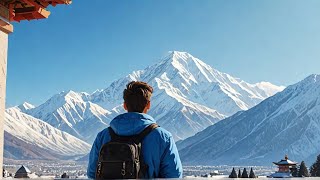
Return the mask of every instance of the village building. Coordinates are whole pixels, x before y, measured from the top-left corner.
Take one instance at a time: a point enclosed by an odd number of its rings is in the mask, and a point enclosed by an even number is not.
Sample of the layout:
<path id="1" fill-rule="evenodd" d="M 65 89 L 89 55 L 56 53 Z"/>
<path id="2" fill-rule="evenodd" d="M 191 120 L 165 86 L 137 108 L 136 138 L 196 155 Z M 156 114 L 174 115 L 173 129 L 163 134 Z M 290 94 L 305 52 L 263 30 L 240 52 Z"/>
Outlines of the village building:
<path id="1" fill-rule="evenodd" d="M 10 22 L 19 22 L 23 20 L 31 20 L 48 18 L 50 13 L 47 9 L 48 6 L 55 6 L 61 4 L 71 4 L 72 0 L 0 0 L 0 139 L 3 141 L 0 141 L 0 171 L 3 171 L 2 167 L 3 161 L 3 146 L 4 132 L 3 127 L 4 121 L 6 89 L 7 62 L 8 35 L 13 32 L 13 26 Z"/>
<path id="2" fill-rule="evenodd" d="M 17 171 L 15 174 L 14 178 L 30 178 L 31 172 L 27 167 L 23 166 L 21 166 Z"/>
<path id="3" fill-rule="evenodd" d="M 269 178 L 288 178 L 292 177 L 292 174 L 291 169 L 296 167 L 298 163 L 293 161 L 289 160 L 287 155 L 286 154 L 285 158 L 278 162 L 274 162 L 272 163 L 278 166 L 278 171 L 273 174 L 267 177 Z"/>
<path id="4" fill-rule="evenodd" d="M 1 177 L 6 178 L 10 176 L 10 174 L 7 170 L 3 169 L 3 176 Z"/>

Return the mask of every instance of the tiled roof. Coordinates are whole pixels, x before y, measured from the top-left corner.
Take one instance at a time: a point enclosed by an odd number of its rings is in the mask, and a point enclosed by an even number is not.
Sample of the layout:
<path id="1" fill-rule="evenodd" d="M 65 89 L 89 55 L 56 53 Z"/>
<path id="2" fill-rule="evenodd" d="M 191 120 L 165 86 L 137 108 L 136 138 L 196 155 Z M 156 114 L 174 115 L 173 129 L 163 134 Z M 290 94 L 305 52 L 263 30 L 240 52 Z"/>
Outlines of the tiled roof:
<path id="1" fill-rule="evenodd" d="M 72 0 L 1 0 L 1 5 L 7 7 L 9 14 L 9 20 L 12 21 L 16 21 L 20 22 L 22 20 L 27 20 L 40 19 L 47 18 L 51 14 L 50 13 L 46 8 L 50 5 L 55 6 L 61 4 L 71 4 Z"/>
<path id="2" fill-rule="evenodd" d="M 23 166 L 22 165 L 16 173 L 17 174 L 27 173 L 31 173 L 31 172 L 27 167 Z"/>

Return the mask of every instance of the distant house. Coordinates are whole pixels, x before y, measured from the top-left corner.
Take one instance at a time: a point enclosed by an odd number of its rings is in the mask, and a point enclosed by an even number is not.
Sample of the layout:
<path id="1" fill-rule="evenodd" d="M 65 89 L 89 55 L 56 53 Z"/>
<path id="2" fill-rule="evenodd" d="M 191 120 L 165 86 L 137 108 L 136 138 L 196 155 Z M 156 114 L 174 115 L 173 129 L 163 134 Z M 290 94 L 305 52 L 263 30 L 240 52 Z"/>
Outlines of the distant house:
<path id="1" fill-rule="evenodd" d="M 31 171 L 26 167 L 25 166 L 21 166 L 15 174 L 14 178 L 30 178 Z"/>
<path id="2" fill-rule="evenodd" d="M 70 176 L 65 173 L 64 172 L 61 176 L 62 179 L 65 179 L 70 178 L 68 177 Z"/>
<path id="3" fill-rule="evenodd" d="M 3 177 L 5 178 L 10 176 L 10 174 L 7 170 L 3 169 Z"/>

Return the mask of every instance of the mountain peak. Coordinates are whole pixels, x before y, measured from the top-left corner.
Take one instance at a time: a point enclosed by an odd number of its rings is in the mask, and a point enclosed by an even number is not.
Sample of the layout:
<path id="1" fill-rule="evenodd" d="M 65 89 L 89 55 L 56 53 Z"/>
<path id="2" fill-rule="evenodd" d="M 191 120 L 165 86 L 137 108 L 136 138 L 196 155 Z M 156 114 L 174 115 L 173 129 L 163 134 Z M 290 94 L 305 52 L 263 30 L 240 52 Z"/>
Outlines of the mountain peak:
<path id="1" fill-rule="evenodd" d="M 254 85 L 258 87 L 258 88 L 266 90 L 269 94 L 270 92 L 269 96 L 273 96 L 272 95 L 282 91 L 287 87 L 283 86 L 277 86 L 269 82 L 263 81 L 258 83 L 257 83 Z"/>
<path id="2" fill-rule="evenodd" d="M 203 62 L 202 61 L 196 58 L 189 53 L 188 52 L 176 51 L 169 51 L 168 53 L 169 55 L 164 58 L 167 60 L 169 60 L 169 62 L 180 61 L 180 62 L 182 61 L 186 62 L 193 61 L 199 61 Z"/>
<path id="3" fill-rule="evenodd" d="M 70 101 L 70 100 L 80 102 L 87 101 L 90 96 L 90 94 L 83 92 L 76 92 L 74 91 L 71 90 L 67 91 L 63 91 L 55 95 L 51 98 L 52 100 L 59 101 L 63 103 Z"/>
<path id="4" fill-rule="evenodd" d="M 302 81 L 304 81 L 310 83 L 320 83 L 320 75 L 316 74 L 313 74 L 309 76 Z"/>
<path id="5" fill-rule="evenodd" d="M 35 107 L 35 106 L 27 102 L 25 102 L 20 106 L 26 107 L 24 108 L 31 109 Z"/>
<path id="6" fill-rule="evenodd" d="M 311 74 L 313 75 L 310 75 L 304 79 L 297 83 L 288 87 L 290 87 L 290 89 L 310 89 L 312 87 L 316 86 L 320 86 L 320 75 L 316 74 Z"/>
<path id="7" fill-rule="evenodd" d="M 24 112 L 31 109 L 35 108 L 35 106 L 27 102 L 24 102 L 24 103 L 16 107 L 19 109 L 23 112 Z"/>
<path id="8" fill-rule="evenodd" d="M 182 51 L 178 51 L 174 50 L 172 51 L 168 51 L 168 54 L 172 55 L 170 56 L 179 55 L 192 55 L 190 53 Z"/>
<path id="9" fill-rule="evenodd" d="M 164 57 L 162 62 L 158 63 L 156 68 L 159 69 L 163 69 L 163 71 L 167 74 L 171 74 L 169 73 L 175 74 L 174 76 L 177 74 L 183 78 L 187 83 L 188 85 L 192 80 L 194 83 L 203 82 L 211 82 L 215 81 L 213 76 L 215 75 L 213 74 L 220 74 L 220 72 L 219 72 L 199 59 L 187 52 L 177 51 L 169 51 L 167 56 Z"/>
<path id="10" fill-rule="evenodd" d="M 66 92 L 65 98 L 72 99 L 76 99 L 80 101 L 87 101 L 90 95 L 91 94 L 89 94 L 85 92 L 77 92 L 70 90 L 67 94 Z"/>

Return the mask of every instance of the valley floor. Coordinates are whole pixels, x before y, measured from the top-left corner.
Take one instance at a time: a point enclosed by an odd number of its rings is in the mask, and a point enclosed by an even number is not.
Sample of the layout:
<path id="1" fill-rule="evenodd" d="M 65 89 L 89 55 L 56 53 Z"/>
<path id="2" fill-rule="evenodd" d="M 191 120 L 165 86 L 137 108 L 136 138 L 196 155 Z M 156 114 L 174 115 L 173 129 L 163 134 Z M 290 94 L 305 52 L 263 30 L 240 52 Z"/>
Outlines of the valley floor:
<path id="1" fill-rule="evenodd" d="M 241 169 L 241 173 L 245 167 L 246 168 L 248 172 L 249 172 L 252 167 L 256 176 L 265 176 L 269 175 L 273 173 L 277 170 L 277 166 L 229 166 L 223 165 L 225 166 L 184 166 L 184 176 L 189 177 L 187 178 L 206 176 L 209 178 L 219 178 L 228 177 L 232 170 L 232 168 L 236 168 L 235 169 L 238 174 L 239 169 Z M 209 173 L 215 173 L 218 172 L 218 175 L 213 176 L 211 177 Z"/>
<path id="2" fill-rule="evenodd" d="M 64 161 L 25 161 L 9 160 L 5 160 L 4 167 L 9 173 L 15 173 L 23 164 L 27 167 L 34 173 L 43 177 L 49 178 L 60 177 L 63 173 L 67 173 L 71 178 L 82 177 L 86 177 L 87 164 L 86 162 Z M 216 179 L 227 178 L 229 175 L 233 167 L 229 166 L 184 166 L 184 177 L 189 179 L 200 178 L 205 178 L 203 176 L 208 176 L 207 178 L 212 178 Z M 271 174 L 276 171 L 277 168 L 274 166 L 253 166 L 254 171 L 257 176 L 264 177 Z M 235 166 L 237 173 L 240 167 L 242 172 L 244 167 L 249 171 L 251 167 L 243 166 Z M 215 172 L 220 174 L 212 177 L 209 174 Z"/>
<path id="3" fill-rule="evenodd" d="M 31 170 L 31 172 L 35 173 L 39 176 L 44 177 L 60 177 L 64 173 L 68 174 L 71 178 L 76 177 L 82 177 L 86 175 L 87 167 L 87 163 L 82 162 L 68 161 L 25 161 L 9 160 L 5 160 L 4 165 L 4 169 L 13 174 L 14 173 L 23 165 L 27 167 Z"/>

